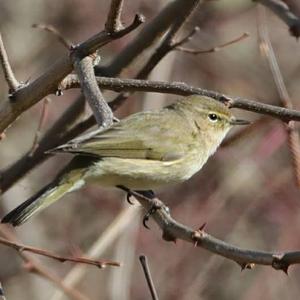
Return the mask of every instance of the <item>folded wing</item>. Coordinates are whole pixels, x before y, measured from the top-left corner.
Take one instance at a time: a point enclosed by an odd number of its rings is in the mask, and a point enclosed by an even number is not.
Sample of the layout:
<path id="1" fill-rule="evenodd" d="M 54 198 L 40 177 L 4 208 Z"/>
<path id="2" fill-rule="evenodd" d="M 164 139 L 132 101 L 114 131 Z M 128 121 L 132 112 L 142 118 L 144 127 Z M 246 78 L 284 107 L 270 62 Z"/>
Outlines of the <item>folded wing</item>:
<path id="1" fill-rule="evenodd" d="M 85 136 L 80 137 L 54 149 L 50 152 L 64 152 L 75 153 L 81 155 L 86 155 L 102 157 L 114 157 L 130 159 L 142 159 L 168 161 L 179 159 L 184 155 L 187 145 L 180 142 L 181 138 L 175 135 L 179 135 L 172 129 L 172 124 L 166 122 L 165 115 L 160 112 L 154 113 L 145 112 L 142 119 L 141 114 L 137 115 L 133 115 L 112 126 L 111 128 L 101 131 L 98 130 Z M 174 126 L 179 124 L 174 120 Z M 183 121 L 181 119 L 177 121 Z M 179 118 L 179 116 L 174 117 Z"/>

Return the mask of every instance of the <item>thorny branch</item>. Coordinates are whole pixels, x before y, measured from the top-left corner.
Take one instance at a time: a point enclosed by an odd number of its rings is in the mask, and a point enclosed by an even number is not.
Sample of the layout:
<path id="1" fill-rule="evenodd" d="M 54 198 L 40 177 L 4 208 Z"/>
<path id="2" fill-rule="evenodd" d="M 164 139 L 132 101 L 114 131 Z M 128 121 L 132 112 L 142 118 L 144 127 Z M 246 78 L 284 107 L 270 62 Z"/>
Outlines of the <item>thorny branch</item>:
<path id="1" fill-rule="evenodd" d="M 157 198 L 151 199 L 137 192 L 120 187 L 122 189 L 126 192 L 128 192 L 137 199 L 147 212 L 154 208 L 152 207 L 158 208 L 151 216 L 160 228 L 162 231 L 163 240 L 175 242 L 177 239 L 186 241 L 193 244 L 195 246 L 203 248 L 211 252 L 229 259 L 237 263 L 241 266 L 242 270 L 246 268 L 252 268 L 256 265 L 268 265 L 277 270 L 282 270 L 287 273 L 289 265 L 300 264 L 300 251 L 280 252 L 271 252 L 251 250 L 241 248 L 227 243 L 212 236 L 204 231 L 202 225 L 199 230 L 194 230 L 178 222 L 171 217 L 169 209 Z"/>

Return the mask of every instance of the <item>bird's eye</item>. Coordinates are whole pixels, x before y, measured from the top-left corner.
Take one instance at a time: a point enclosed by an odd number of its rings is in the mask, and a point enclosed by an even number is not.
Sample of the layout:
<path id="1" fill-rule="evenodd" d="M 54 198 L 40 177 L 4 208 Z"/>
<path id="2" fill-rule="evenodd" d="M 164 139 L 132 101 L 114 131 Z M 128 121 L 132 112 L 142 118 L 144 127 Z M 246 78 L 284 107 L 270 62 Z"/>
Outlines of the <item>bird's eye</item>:
<path id="1" fill-rule="evenodd" d="M 217 115 L 214 113 L 210 113 L 208 116 L 208 117 L 211 122 L 215 122 L 219 119 Z"/>

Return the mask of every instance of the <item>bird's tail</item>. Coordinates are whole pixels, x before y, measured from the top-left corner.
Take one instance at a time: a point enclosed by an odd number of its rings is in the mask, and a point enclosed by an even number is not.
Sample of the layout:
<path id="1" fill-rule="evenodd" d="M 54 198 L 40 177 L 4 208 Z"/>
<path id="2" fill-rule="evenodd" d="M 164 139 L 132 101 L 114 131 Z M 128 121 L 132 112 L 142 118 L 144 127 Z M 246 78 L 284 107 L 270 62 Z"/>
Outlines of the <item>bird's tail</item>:
<path id="1" fill-rule="evenodd" d="M 26 221 L 31 217 L 61 198 L 61 197 L 67 193 L 78 189 L 84 185 L 83 174 L 86 169 L 81 167 L 77 168 L 73 168 L 71 161 L 71 164 L 63 171 L 63 175 L 59 175 L 55 180 L 43 188 L 38 192 L 30 198 L 21 204 L 5 216 L 1 221 L 3 223 L 9 223 L 14 226 L 18 226 L 22 224 Z"/>

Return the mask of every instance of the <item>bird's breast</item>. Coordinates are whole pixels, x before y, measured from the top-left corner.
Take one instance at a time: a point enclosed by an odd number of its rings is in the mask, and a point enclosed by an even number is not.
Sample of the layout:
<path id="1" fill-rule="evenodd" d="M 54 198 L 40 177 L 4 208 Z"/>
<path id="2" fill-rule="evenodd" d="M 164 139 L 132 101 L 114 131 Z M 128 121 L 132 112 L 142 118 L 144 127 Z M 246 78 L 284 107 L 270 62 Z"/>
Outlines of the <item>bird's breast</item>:
<path id="1" fill-rule="evenodd" d="M 202 157 L 194 154 L 192 155 L 187 155 L 179 159 L 172 161 L 159 161 L 151 160 L 133 159 L 111 158 L 113 157 L 106 158 L 94 164 L 93 166 L 86 175 L 86 180 L 97 182 L 101 185 L 106 186 L 112 186 L 123 185 L 131 189 L 142 190 L 152 189 L 161 186 L 165 186 L 182 182 L 188 179 L 198 171 L 199 171 L 205 162 Z"/>

